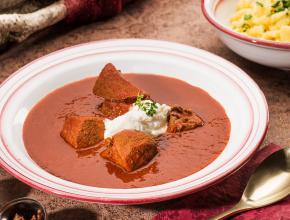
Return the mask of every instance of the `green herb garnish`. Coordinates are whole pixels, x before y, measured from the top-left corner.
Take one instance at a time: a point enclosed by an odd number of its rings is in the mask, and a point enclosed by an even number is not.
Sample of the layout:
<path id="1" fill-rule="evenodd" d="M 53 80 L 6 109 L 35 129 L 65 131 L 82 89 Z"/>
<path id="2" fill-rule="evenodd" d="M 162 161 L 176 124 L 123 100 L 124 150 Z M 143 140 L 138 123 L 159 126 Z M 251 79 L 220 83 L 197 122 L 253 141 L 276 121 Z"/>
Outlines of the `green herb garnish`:
<path id="1" fill-rule="evenodd" d="M 250 20 L 253 16 L 250 14 L 245 14 L 244 16 L 244 20 Z"/>
<path id="2" fill-rule="evenodd" d="M 272 6 L 273 10 L 272 8 L 273 13 L 275 13 L 283 11 L 287 9 L 290 9 L 290 0 L 279 0 L 275 2 Z"/>
<path id="3" fill-rule="evenodd" d="M 243 32 L 246 32 L 250 27 L 248 24 L 244 23 L 241 27 Z"/>
<path id="4" fill-rule="evenodd" d="M 257 5 L 261 7 L 265 7 L 264 6 L 261 2 L 256 2 Z"/>
<path id="5" fill-rule="evenodd" d="M 142 100 L 144 99 L 144 95 L 138 95 L 136 100 L 134 104 L 139 107 L 140 106 L 142 105 Z"/>
<path id="6" fill-rule="evenodd" d="M 138 108 L 146 113 L 147 115 L 152 117 L 153 115 L 157 113 L 157 109 L 158 109 L 157 103 L 150 100 L 144 100 L 143 102 L 144 96 L 142 95 L 138 95 L 138 96 L 135 103 L 133 104 L 139 107 Z"/>
<path id="7" fill-rule="evenodd" d="M 279 0 L 273 4 L 272 7 L 272 8 L 276 8 L 280 5 L 281 1 Z"/>
<path id="8" fill-rule="evenodd" d="M 282 0 L 282 1 L 284 8 L 288 8 L 289 10 L 290 6 L 290 0 Z"/>
<path id="9" fill-rule="evenodd" d="M 274 11 L 277 13 L 285 10 L 284 8 L 278 8 Z"/>

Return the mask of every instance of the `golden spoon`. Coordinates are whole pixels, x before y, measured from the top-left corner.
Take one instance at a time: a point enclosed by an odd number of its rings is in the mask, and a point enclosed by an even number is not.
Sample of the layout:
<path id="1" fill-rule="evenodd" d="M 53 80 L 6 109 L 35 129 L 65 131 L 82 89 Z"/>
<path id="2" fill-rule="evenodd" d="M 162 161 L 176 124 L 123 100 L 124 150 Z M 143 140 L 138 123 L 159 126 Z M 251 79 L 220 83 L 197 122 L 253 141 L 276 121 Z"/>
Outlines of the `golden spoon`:
<path id="1" fill-rule="evenodd" d="M 290 194 L 290 147 L 287 147 L 274 153 L 264 160 L 251 176 L 242 196 L 241 200 L 232 208 L 214 217 L 210 218 L 210 220 L 216 220 L 225 219 L 233 215 L 244 211 L 258 208 L 266 206 L 276 202 L 284 198 Z"/>

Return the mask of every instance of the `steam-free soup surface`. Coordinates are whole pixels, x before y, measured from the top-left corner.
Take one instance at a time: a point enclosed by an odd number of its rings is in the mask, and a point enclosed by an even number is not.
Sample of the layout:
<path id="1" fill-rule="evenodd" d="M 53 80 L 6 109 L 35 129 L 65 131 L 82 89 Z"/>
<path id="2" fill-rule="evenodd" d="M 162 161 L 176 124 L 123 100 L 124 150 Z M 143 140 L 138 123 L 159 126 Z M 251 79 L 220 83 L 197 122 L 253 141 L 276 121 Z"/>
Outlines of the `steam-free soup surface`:
<path id="1" fill-rule="evenodd" d="M 160 103 L 165 103 L 171 105 L 175 104 L 192 109 L 206 121 L 204 126 L 190 131 L 172 134 L 165 134 L 157 138 L 159 153 L 148 165 L 132 173 L 126 173 L 122 169 L 100 157 L 99 153 L 105 149 L 96 147 L 77 152 L 59 136 L 63 125 L 65 116 L 70 113 L 75 113 L 81 115 L 97 115 L 101 113 L 95 107 L 104 100 L 92 94 L 92 89 L 96 78 L 88 78 L 65 86 L 51 93 L 38 103 L 29 114 L 25 123 L 23 136 L 25 145 L 30 156 L 39 166 L 56 176 L 74 182 L 91 186 L 117 188 L 128 188 L 152 186 L 169 182 L 188 176 L 200 170 L 216 159 L 223 150 L 229 139 L 230 123 L 221 105 L 212 98 L 204 91 L 179 80 L 156 75 L 130 74 L 124 74 L 125 78 L 150 94 L 153 99 Z"/>

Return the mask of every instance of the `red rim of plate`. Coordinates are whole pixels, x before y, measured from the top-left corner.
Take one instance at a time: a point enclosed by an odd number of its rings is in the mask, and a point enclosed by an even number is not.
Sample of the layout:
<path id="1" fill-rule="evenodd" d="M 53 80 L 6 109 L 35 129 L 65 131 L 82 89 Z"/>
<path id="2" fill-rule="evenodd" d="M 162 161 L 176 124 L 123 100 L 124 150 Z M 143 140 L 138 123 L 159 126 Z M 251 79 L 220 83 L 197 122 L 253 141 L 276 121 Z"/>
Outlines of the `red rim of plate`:
<path id="1" fill-rule="evenodd" d="M 259 38 L 252 38 L 248 36 L 244 35 L 243 35 L 228 28 L 226 28 L 214 19 L 208 12 L 205 4 L 206 0 L 202 0 L 201 5 L 202 11 L 207 20 L 215 27 L 219 30 L 228 35 L 232 37 L 246 42 L 249 43 L 262 46 L 270 47 L 276 49 L 283 49 L 290 50 L 290 43 L 278 42 L 268 40 L 264 40 Z M 219 3 L 221 1 L 220 0 L 217 2 Z"/>
<path id="2" fill-rule="evenodd" d="M 171 199 L 192 193 L 208 187 L 213 184 L 221 180 L 232 173 L 238 169 L 250 159 L 253 154 L 258 148 L 262 142 L 266 134 L 268 127 L 268 123 L 269 119 L 267 116 L 266 127 L 258 143 L 251 151 L 244 160 L 242 160 L 240 164 L 234 167 L 232 167 L 226 172 L 224 172 L 217 177 L 214 178 L 206 184 L 204 183 L 200 185 L 193 189 L 186 189 L 179 192 L 169 193 L 166 195 L 161 195 L 149 198 L 142 198 L 124 199 L 104 198 L 80 195 L 80 194 L 66 192 L 62 190 L 56 189 L 50 186 L 45 185 L 34 181 L 27 177 L 23 175 L 18 171 L 9 166 L 7 163 L 0 158 L 0 163 L 3 168 L 11 174 L 22 181 L 31 186 L 46 192 L 69 198 L 82 200 L 92 202 L 97 202 L 115 204 L 139 204 L 148 203 L 167 200 Z M 82 45 L 88 45 L 92 43 L 87 43 L 85 44 L 78 45 L 64 49 L 63 50 L 69 49 L 74 47 L 78 47 Z M 61 51 L 58 51 L 51 54 L 45 56 L 41 58 L 43 58 Z M 24 68 L 30 65 L 35 62 L 32 62 L 24 67 Z M 17 71 L 13 76 L 20 72 L 22 71 Z M 265 103 L 266 109 L 268 104 Z"/>

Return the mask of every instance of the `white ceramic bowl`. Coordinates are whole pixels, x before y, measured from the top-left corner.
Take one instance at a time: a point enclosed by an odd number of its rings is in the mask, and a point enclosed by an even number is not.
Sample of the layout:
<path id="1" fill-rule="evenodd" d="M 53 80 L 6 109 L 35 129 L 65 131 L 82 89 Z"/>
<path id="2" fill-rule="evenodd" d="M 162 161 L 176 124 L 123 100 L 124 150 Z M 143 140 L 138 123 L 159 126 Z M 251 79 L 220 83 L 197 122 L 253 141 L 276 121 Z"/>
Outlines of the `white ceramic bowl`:
<path id="1" fill-rule="evenodd" d="M 179 44 L 160 41 L 146 40 L 115 40 L 87 43 L 55 52 L 32 62 L 15 73 L 2 84 L 0 90 L 0 163 L 10 173 L 22 181 L 38 189 L 65 197 L 73 198 L 88 201 L 104 203 L 125 204 L 147 203 L 165 200 L 188 194 L 205 188 L 228 175 L 244 164 L 256 150 L 264 138 L 268 122 L 268 110 L 266 101 L 263 94 L 251 78 L 239 68 L 227 61 L 217 56 L 202 50 Z M 114 189 L 93 187 L 70 182 L 59 178 L 47 172 L 37 165 L 28 154 L 23 143 L 22 134 L 23 124 L 28 113 L 35 104 L 53 90 L 71 82 L 91 76 L 96 76 L 107 62 L 112 62 L 124 72 L 148 73 L 159 74 L 177 78 L 204 89 L 224 107 L 231 122 L 230 140 L 222 154 L 212 163 L 200 171 L 180 180 L 157 186 L 133 189 Z"/>
<path id="2" fill-rule="evenodd" d="M 234 14 L 238 0 L 202 0 L 202 9 L 203 13 L 209 22 L 215 27 L 219 37 L 229 48 L 241 56 L 245 58 L 260 64 L 268 66 L 282 69 L 286 70 L 290 70 L 290 42 L 288 43 L 277 42 L 255 38 L 249 37 L 234 31 L 230 27 L 229 18 Z"/>

